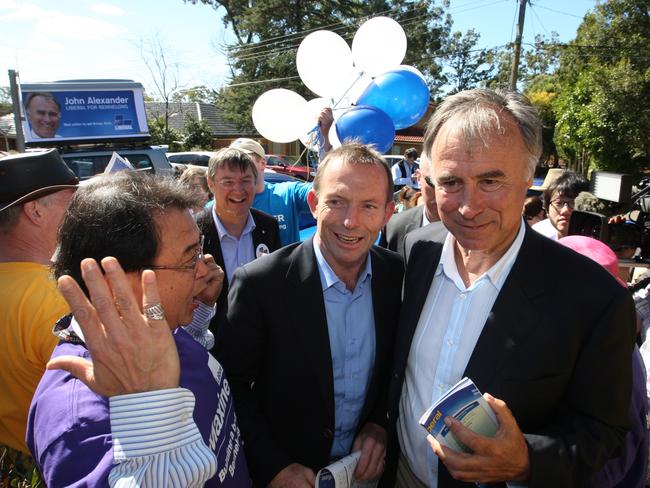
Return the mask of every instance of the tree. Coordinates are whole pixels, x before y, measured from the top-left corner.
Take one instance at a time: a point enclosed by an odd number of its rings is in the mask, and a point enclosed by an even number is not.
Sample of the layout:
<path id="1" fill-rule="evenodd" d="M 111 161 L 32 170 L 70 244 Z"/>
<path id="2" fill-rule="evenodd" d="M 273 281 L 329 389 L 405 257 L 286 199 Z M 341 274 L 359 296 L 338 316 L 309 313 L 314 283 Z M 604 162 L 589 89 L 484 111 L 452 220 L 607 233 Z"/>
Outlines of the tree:
<path id="1" fill-rule="evenodd" d="M 150 143 L 154 145 L 165 145 L 169 146 L 169 151 L 173 152 L 182 150 L 183 140 L 184 138 L 181 132 L 166 125 L 164 117 L 157 117 L 148 120 L 148 124 L 150 136 Z"/>
<path id="2" fill-rule="evenodd" d="M 155 35 L 147 41 L 140 41 L 140 51 L 141 57 L 150 74 L 152 83 L 155 90 L 155 97 L 164 103 L 165 107 L 163 119 L 164 129 L 161 133 L 165 137 L 172 134 L 169 124 L 170 111 L 169 110 L 169 105 L 180 86 L 179 81 L 179 64 L 171 59 L 159 36 Z M 173 141 L 165 139 L 162 143 L 170 144 Z"/>
<path id="3" fill-rule="evenodd" d="M 7 114 L 12 113 L 13 109 L 11 93 L 10 87 L 0 87 L 0 117 Z"/>
<path id="4" fill-rule="evenodd" d="M 212 144 L 213 136 L 209 123 L 204 119 L 200 121 L 189 115 L 186 117 L 185 130 L 186 133 L 184 143 L 184 147 L 186 151 L 207 150 L 212 149 Z"/>
<path id="5" fill-rule="evenodd" d="M 555 134 L 555 142 L 561 154 L 577 159 L 583 159 L 585 164 L 593 168 L 635 173 L 650 164 L 649 153 L 650 113 L 647 109 L 650 90 L 650 16 L 647 3 L 631 0 L 609 0 L 596 6 L 593 12 L 587 15 L 578 30 L 577 37 L 563 49 L 560 59 L 559 80 L 563 87 L 555 105 L 558 121 Z"/>
<path id="6" fill-rule="evenodd" d="M 525 66 L 523 82 L 526 84 L 530 83 L 540 76 L 552 75 L 558 67 L 561 45 L 559 41 L 559 36 L 557 32 L 551 32 L 550 39 L 543 35 L 537 34 L 533 45 L 530 49 L 525 49 L 523 57 Z"/>
<path id="7" fill-rule="evenodd" d="M 455 93 L 464 90 L 473 88 L 489 79 L 494 69 L 494 65 L 492 63 L 494 56 L 493 50 L 487 49 L 475 49 L 481 34 L 476 33 L 473 29 L 469 29 L 464 35 L 459 31 L 454 32 L 451 36 L 447 49 L 447 60 L 446 64 L 450 70 L 446 76 L 446 80 L 447 84 L 452 86 L 450 93 Z"/>
<path id="8" fill-rule="evenodd" d="M 175 102 L 194 102 L 213 103 L 215 100 L 216 94 L 215 90 L 209 88 L 204 85 L 200 85 L 185 89 L 180 89 L 173 93 L 170 99 Z"/>
<path id="9" fill-rule="evenodd" d="M 434 91 L 442 84 L 440 66 L 432 61 L 439 52 L 449 31 L 450 20 L 443 16 L 443 9 L 426 0 L 409 1 L 405 0 L 331 0 L 313 1 L 267 0 L 263 2 L 243 2 L 239 0 L 185 0 L 194 3 L 203 3 L 224 11 L 223 22 L 233 33 L 237 42 L 225 48 L 230 64 L 230 74 L 229 86 L 218 91 L 218 104 L 227 118 L 243 128 L 251 126 L 251 109 L 258 96 L 266 90 L 282 87 L 293 90 L 308 98 L 315 97 L 299 80 L 295 63 L 296 51 L 301 41 L 308 33 L 320 29 L 327 29 L 336 32 L 350 43 L 359 26 L 367 17 L 380 12 L 397 20 L 404 27 L 409 43 L 409 49 L 404 63 L 416 66 L 424 73 Z"/>

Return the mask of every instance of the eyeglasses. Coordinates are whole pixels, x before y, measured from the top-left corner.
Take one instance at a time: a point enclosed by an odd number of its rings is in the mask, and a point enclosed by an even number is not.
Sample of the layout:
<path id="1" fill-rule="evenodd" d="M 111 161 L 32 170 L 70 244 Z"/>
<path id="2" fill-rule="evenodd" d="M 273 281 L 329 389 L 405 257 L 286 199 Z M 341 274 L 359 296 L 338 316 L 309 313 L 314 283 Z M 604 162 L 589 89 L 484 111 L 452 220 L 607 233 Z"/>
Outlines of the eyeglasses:
<path id="1" fill-rule="evenodd" d="M 162 270 L 166 269 L 173 270 L 190 270 L 195 271 L 199 261 L 203 260 L 204 255 L 203 251 L 204 237 L 205 236 L 201 235 L 200 240 L 197 251 L 195 255 L 189 264 L 179 265 L 148 265 L 142 266 L 143 269 Z"/>
<path id="2" fill-rule="evenodd" d="M 430 187 L 435 189 L 435 185 L 434 184 L 429 176 L 424 176 L 424 179 L 427 185 Z"/>
<path id="3" fill-rule="evenodd" d="M 551 201 L 551 205 L 558 211 L 562 211 L 565 206 L 572 210 L 574 209 L 575 203 L 573 199 L 568 199 L 570 200 L 557 200 Z"/>
<path id="4" fill-rule="evenodd" d="M 235 181 L 237 180 L 226 179 L 222 180 L 218 180 L 215 182 L 222 187 L 227 190 L 231 190 L 237 188 L 235 187 L 247 189 L 254 187 L 256 183 L 255 179 L 251 177 L 252 178 L 245 178 L 241 180 Z"/>

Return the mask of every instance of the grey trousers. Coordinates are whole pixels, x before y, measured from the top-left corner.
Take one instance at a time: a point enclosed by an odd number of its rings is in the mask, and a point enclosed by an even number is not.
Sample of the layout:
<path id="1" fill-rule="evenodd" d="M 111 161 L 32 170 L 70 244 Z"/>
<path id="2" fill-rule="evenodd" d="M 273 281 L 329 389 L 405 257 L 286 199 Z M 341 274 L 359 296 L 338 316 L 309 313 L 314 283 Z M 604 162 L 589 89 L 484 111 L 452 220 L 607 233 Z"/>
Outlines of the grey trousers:
<path id="1" fill-rule="evenodd" d="M 421 482 L 419 478 L 412 472 L 405 457 L 400 453 L 397 470 L 395 488 L 427 488 L 427 485 Z"/>

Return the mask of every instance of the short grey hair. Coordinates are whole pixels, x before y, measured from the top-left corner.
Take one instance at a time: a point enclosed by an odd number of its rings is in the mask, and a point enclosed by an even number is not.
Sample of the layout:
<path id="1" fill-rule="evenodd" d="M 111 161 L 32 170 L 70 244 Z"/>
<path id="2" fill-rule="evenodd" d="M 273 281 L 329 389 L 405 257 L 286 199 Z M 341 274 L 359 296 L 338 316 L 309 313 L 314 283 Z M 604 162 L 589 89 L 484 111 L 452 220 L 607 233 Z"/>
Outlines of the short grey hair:
<path id="1" fill-rule="evenodd" d="M 542 152 L 542 127 L 538 112 L 526 97 L 516 92 L 507 90 L 474 89 L 460 92 L 446 98 L 437 108 L 428 123 L 423 142 L 424 151 L 430 155 L 432 146 L 439 132 L 444 124 L 453 119 L 458 125 L 468 148 L 480 141 L 486 148 L 491 135 L 504 135 L 503 116 L 512 118 L 519 129 L 528 154 L 527 161 L 527 178 L 532 177 Z"/>

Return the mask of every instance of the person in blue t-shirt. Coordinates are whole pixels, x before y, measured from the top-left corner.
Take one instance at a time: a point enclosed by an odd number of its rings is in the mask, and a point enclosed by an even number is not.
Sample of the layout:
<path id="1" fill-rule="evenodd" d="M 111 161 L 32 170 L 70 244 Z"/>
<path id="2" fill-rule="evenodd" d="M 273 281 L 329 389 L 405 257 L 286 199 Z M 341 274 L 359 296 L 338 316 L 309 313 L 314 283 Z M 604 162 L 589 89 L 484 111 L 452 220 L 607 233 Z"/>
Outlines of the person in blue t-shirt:
<path id="1" fill-rule="evenodd" d="M 300 241 L 300 214 L 310 215 L 310 210 L 307 201 L 307 196 L 313 185 L 309 182 L 291 182 L 271 183 L 267 182 L 262 178 L 258 178 L 255 197 L 252 207 L 274 216 L 278 221 L 281 242 L 283 246 Z M 248 138 L 239 138 L 232 142 L 230 147 L 239 149 L 250 155 L 257 166 L 259 175 L 263 175 L 266 164 L 266 156 L 263 146 L 256 141 Z M 325 108 L 320 114 L 318 120 L 323 141 L 322 152 L 328 152 L 332 147 L 329 141 L 328 134 L 333 121 L 333 117 L 331 108 Z"/>

